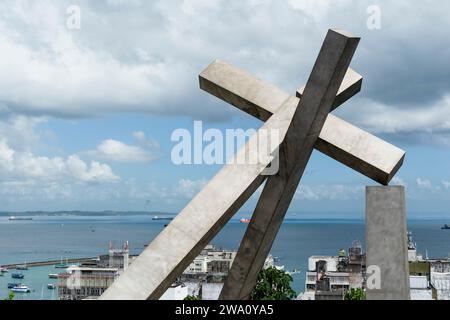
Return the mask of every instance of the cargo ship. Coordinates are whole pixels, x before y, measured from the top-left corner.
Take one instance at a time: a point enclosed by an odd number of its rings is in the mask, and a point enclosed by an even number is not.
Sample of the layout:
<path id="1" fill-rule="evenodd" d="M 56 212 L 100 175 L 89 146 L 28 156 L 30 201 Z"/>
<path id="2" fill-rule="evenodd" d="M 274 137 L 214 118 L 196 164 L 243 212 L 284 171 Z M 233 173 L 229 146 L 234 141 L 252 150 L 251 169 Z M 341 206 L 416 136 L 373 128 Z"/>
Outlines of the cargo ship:
<path id="1" fill-rule="evenodd" d="M 174 219 L 173 217 L 163 217 L 155 216 L 151 219 L 157 221 L 170 221 Z"/>
<path id="2" fill-rule="evenodd" d="M 34 219 L 30 217 L 22 217 L 10 216 L 9 219 L 11 221 L 30 221 Z"/>

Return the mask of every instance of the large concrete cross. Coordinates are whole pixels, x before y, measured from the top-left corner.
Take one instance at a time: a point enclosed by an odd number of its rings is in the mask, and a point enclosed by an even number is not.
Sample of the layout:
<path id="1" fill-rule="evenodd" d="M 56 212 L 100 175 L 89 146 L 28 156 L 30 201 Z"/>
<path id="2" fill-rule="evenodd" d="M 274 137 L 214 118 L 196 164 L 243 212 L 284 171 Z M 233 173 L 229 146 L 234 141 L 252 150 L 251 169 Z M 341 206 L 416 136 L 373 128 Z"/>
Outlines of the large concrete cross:
<path id="1" fill-rule="evenodd" d="M 278 142 L 269 144 L 271 154 L 279 149 L 279 173 L 268 178 L 221 295 L 221 299 L 247 299 L 270 249 L 312 152 L 315 148 L 344 164 L 383 184 L 387 184 L 402 164 L 404 156 L 403 151 L 329 114 L 331 110 L 340 105 L 360 90 L 362 78 L 348 67 L 360 39 L 344 31 L 329 30 L 305 88 L 298 91 L 296 98 L 273 86 L 267 84 L 221 61 L 216 61 L 200 74 L 201 88 L 228 102 L 265 122 L 262 127 L 235 156 L 176 217 L 113 284 L 100 299 L 158 299 L 266 179 L 264 172 L 273 159 L 267 156 L 267 150 L 258 149 L 258 141 L 265 138 L 265 132 L 278 129 Z M 259 163 L 245 163 L 246 155 L 257 152 Z"/>

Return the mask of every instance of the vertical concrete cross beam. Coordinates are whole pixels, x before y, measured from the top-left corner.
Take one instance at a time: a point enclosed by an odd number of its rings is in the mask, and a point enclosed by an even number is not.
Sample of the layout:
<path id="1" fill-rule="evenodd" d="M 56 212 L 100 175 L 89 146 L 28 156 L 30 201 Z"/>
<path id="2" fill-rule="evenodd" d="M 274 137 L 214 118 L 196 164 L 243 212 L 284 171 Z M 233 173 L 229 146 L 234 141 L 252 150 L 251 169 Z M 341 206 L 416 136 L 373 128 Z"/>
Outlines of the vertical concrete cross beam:
<path id="1" fill-rule="evenodd" d="M 297 188 L 323 126 L 332 107 L 360 39 L 345 32 L 330 30 L 325 40 L 304 91 L 291 126 L 280 148 L 280 163 L 278 175 L 269 176 L 258 202 L 251 221 L 245 234 L 219 299 L 235 300 L 248 299 L 256 283 L 258 275 L 270 250 Z"/>

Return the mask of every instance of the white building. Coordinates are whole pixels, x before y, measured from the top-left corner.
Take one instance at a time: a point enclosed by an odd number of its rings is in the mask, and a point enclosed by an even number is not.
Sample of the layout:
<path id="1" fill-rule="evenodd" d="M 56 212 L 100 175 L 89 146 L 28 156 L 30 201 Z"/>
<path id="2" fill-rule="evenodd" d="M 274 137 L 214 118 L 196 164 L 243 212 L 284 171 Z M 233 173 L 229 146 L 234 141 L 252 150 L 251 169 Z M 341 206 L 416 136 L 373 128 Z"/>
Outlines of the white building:
<path id="1" fill-rule="evenodd" d="M 181 285 L 174 285 L 169 288 L 163 295 L 159 300 L 184 300 L 189 294 L 188 287 L 180 284 Z"/>
<path id="2" fill-rule="evenodd" d="M 90 297 L 98 297 L 103 294 L 106 290 L 115 280 L 119 275 L 119 270 L 116 268 L 96 268 L 86 267 L 72 266 L 67 269 L 65 273 L 58 275 L 58 292 L 60 300 L 81 300 Z"/>
<path id="3" fill-rule="evenodd" d="M 427 276 L 410 276 L 410 290 L 411 300 L 433 300 L 433 295 L 431 287 L 430 289 L 430 284 Z"/>

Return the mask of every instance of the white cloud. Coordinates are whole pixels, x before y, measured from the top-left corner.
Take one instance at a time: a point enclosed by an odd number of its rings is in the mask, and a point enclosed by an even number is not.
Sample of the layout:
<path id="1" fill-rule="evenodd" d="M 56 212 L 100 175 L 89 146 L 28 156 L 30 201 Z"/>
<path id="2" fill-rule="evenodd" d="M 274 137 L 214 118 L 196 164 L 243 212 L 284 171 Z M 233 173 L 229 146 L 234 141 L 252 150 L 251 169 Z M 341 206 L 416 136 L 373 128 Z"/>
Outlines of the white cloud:
<path id="1" fill-rule="evenodd" d="M 295 194 L 294 199 L 299 200 L 308 200 L 312 201 L 327 200 L 354 200 L 359 199 L 364 196 L 364 187 L 362 186 L 331 185 L 318 185 L 312 186 L 304 185 L 300 185 L 297 190 Z"/>
<path id="2" fill-rule="evenodd" d="M 399 177 L 396 177 L 392 178 L 392 179 L 390 184 L 393 185 L 407 186 L 406 182 L 401 178 Z"/>
<path id="3" fill-rule="evenodd" d="M 128 192 L 127 196 L 133 199 L 139 199 L 143 201 L 150 201 L 154 200 L 157 202 L 173 203 L 177 201 L 189 201 L 207 184 L 208 180 L 204 179 L 193 180 L 191 179 L 181 179 L 169 186 L 158 185 L 154 183 L 148 183 L 144 185 L 138 184 L 134 179 L 128 180 L 124 183 Z"/>
<path id="4" fill-rule="evenodd" d="M 416 108 L 400 109 L 391 105 L 387 105 L 369 100 L 359 100 L 357 105 L 353 104 L 350 108 L 347 108 L 341 112 L 355 122 L 373 132 L 380 133 L 404 133 L 425 132 L 429 133 L 450 132 L 450 95 L 446 95 L 436 102 L 426 108 Z"/>
<path id="5" fill-rule="evenodd" d="M 175 194 L 181 196 L 185 198 L 192 198 L 207 184 L 207 180 L 203 179 L 197 180 L 196 180 L 183 179 L 179 180 L 176 187 L 175 188 Z"/>
<path id="6" fill-rule="evenodd" d="M 112 182 L 120 180 L 120 178 L 114 174 L 109 166 L 105 164 L 102 164 L 96 161 L 92 161 L 90 167 L 76 155 L 71 155 L 67 160 L 67 167 L 71 175 L 81 181 L 86 182 Z"/>
<path id="7" fill-rule="evenodd" d="M 50 157 L 37 156 L 30 152 L 20 152 L 12 149 L 3 137 L 0 141 L 0 175 L 4 181 L 19 182 L 26 182 L 29 180 L 37 179 L 41 181 L 53 182 L 55 181 L 76 183 L 77 182 L 95 182 L 102 183 L 118 181 L 120 178 L 114 174 L 109 166 L 93 160 L 89 166 L 76 155 L 72 155 L 66 159 L 59 157 L 48 158 Z"/>
<path id="8" fill-rule="evenodd" d="M 160 148 L 158 143 L 154 140 L 147 138 L 144 132 L 140 131 L 132 133 L 137 143 L 134 145 L 129 145 L 120 141 L 112 139 L 108 139 L 101 142 L 99 146 L 94 150 L 84 152 L 84 154 L 97 158 L 111 161 L 127 163 L 146 162 L 150 162 L 156 159 L 159 155 Z"/>
<path id="9" fill-rule="evenodd" d="M 98 153 L 97 153 L 100 157 L 115 161 L 122 162 L 146 162 L 152 160 L 152 156 L 144 150 L 139 147 L 135 146 L 131 146 L 116 140 L 109 139 L 102 142 L 97 148 Z"/>
<path id="10" fill-rule="evenodd" d="M 443 188 L 450 189 L 450 181 L 443 180 L 442 183 L 442 185 L 445 187 Z"/>
<path id="11" fill-rule="evenodd" d="M 432 188 L 432 184 L 430 180 L 427 179 L 417 178 L 416 181 L 417 186 L 422 189 L 430 189 Z"/>

